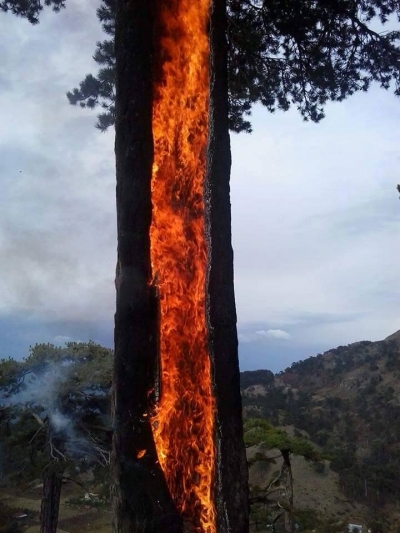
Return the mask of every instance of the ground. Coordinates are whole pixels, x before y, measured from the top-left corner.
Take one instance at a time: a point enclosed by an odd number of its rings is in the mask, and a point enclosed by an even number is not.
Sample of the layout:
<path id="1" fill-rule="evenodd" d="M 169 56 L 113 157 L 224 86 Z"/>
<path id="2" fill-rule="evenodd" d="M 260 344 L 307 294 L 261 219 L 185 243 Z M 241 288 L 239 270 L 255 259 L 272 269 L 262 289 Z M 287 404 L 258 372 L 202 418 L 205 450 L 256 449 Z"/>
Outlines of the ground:
<path id="1" fill-rule="evenodd" d="M 68 485 L 63 487 L 61 499 L 59 521 L 57 533 L 110 533 L 112 516 L 110 508 L 98 510 L 85 506 L 68 505 L 67 501 L 71 498 L 83 498 L 85 492 L 80 487 Z M 39 516 L 41 501 L 41 486 L 24 493 L 23 497 L 5 489 L 0 489 L 0 501 L 11 508 L 31 510 L 33 513 L 25 523 L 26 527 L 23 533 L 40 533 Z"/>
<path id="2" fill-rule="evenodd" d="M 338 521 L 350 522 L 359 517 L 365 524 L 366 510 L 363 506 L 348 500 L 339 489 L 339 476 L 329 468 L 329 462 L 325 460 L 325 468 L 323 473 L 316 472 L 312 462 L 300 457 L 291 455 L 294 495 L 294 507 L 299 508 L 309 508 L 318 510 L 322 517 L 334 519 Z M 249 474 L 250 486 L 265 487 L 280 468 L 282 461 L 279 450 L 273 450 L 265 451 L 258 445 L 247 450 L 249 460 L 256 452 L 262 452 L 269 457 L 277 458 L 275 465 L 262 462 L 257 462 L 250 467 Z M 290 427 L 284 427 L 290 435 Z"/>

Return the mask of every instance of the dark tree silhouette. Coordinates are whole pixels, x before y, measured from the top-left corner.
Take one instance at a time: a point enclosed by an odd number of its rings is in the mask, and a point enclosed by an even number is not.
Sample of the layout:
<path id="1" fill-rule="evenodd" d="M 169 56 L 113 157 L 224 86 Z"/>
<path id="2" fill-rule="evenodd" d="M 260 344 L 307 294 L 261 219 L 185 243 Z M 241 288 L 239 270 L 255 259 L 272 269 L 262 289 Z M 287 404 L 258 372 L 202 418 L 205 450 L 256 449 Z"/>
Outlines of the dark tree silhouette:
<path id="1" fill-rule="evenodd" d="M 206 284 L 207 311 L 209 344 L 213 375 L 214 393 L 216 400 L 216 423 L 217 475 L 216 492 L 218 531 L 222 533 L 234 532 L 243 533 L 248 532 L 248 479 L 245 449 L 243 439 L 242 414 L 236 321 L 233 270 L 233 252 L 231 242 L 230 178 L 231 160 L 229 129 L 229 116 L 226 30 L 227 26 L 226 7 L 226 0 L 214 0 L 212 4 L 210 30 L 210 92 L 208 157 L 204 196 L 205 202 L 206 229 L 208 244 L 208 276 Z"/>
<path id="2" fill-rule="evenodd" d="M 65 5 L 66 0 L 44 0 L 44 2 L 40 0 L 0 0 L 0 11 L 9 12 L 26 19 L 31 23 L 36 25 L 39 21 L 39 16 L 45 6 L 50 7 L 56 12 L 60 11 Z"/>
<path id="3" fill-rule="evenodd" d="M 12 483 L 25 484 L 41 477 L 43 481 L 43 493 L 41 509 L 41 533 L 56 533 L 63 473 L 73 466 L 89 466 L 96 471 L 100 468 L 108 467 L 110 461 L 111 427 L 103 422 L 108 420 L 109 390 L 111 382 L 112 351 L 90 342 L 86 343 L 70 343 L 62 348 L 47 344 L 38 344 L 30 349 L 30 355 L 24 361 L 0 360 L 0 440 L 3 452 L 7 458 L 7 465 L 3 465 L 3 478 Z M 92 382 L 95 374 L 97 382 Z"/>
<path id="4" fill-rule="evenodd" d="M 228 0 L 226 34 L 228 42 L 228 85 L 230 129 L 237 132 L 252 130 L 248 116 L 253 105 L 258 102 L 272 112 L 278 109 L 287 110 L 293 104 L 306 120 L 319 121 L 324 117 L 324 107 L 327 101 L 340 101 L 358 91 L 367 91 L 373 81 L 378 82 L 384 89 L 393 88 L 396 95 L 400 96 L 400 64 L 399 31 L 375 31 L 378 23 L 383 25 L 390 20 L 400 18 L 400 2 L 393 0 L 317 0 L 310 1 L 292 0 Z M 97 75 L 88 74 L 77 88 L 67 94 L 71 104 L 92 108 L 101 107 L 102 111 L 98 116 L 97 127 L 103 131 L 113 124 L 115 119 L 115 59 L 113 47 L 115 9 L 116 0 L 104 0 L 96 13 L 108 38 L 97 44 L 94 58 L 100 67 Z"/>

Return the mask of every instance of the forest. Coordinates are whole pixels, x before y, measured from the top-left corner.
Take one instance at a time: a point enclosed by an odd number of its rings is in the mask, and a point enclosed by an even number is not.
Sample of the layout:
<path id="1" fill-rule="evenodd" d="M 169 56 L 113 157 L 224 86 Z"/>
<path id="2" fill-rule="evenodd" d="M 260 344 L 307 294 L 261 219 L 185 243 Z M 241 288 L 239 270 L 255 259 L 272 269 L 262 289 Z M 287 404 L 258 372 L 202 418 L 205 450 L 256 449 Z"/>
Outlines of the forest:
<path id="1" fill-rule="evenodd" d="M 314 506 L 296 506 L 296 476 L 291 482 L 284 465 L 302 461 L 314 478 L 329 484 L 328 472 L 335 476 L 342 497 L 355 505 L 373 531 L 393 531 L 396 504 L 400 495 L 397 480 L 400 473 L 400 457 L 398 445 L 400 434 L 399 404 L 400 400 L 400 347 L 397 338 L 377 342 L 361 342 L 339 347 L 297 363 L 276 375 L 267 370 L 241 372 L 241 385 L 244 415 L 244 432 L 250 476 L 251 528 L 259 532 L 272 523 L 277 532 L 285 530 L 283 505 L 299 531 L 344 531 L 347 517 L 334 509 L 327 518 Z M 61 498 L 71 508 L 93 510 L 100 514 L 110 509 L 110 464 L 112 421 L 111 415 L 112 351 L 90 341 L 90 343 L 69 343 L 62 347 L 46 344 L 33 346 L 24 362 L 5 358 L 0 365 L 0 423 L 2 479 L 0 489 L 4 517 L 8 516 L 4 531 L 25 531 L 27 526 L 36 524 L 39 516 L 28 509 L 28 522 L 15 520 L 15 507 L 5 505 L 4 494 L 32 494 L 32 486 L 42 486 L 44 477 L 53 473 L 62 479 Z M 41 499 L 41 489 L 34 492 L 36 501 Z M 65 521 L 72 533 L 74 520 Z M 302 486 L 298 489 L 306 493 L 311 488 Z M 85 499 L 85 494 L 96 494 L 94 498 Z"/>
<path id="2" fill-rule="evenodd" d="M 231 533 L 247 533 L 249 528 L 277 531 L 338 531 L 370 529 L 377 533 L 397 527 L 398 425 L 397 375 L 399 367 L 397 337 L 377 343 L 361 342 L 296 363 L 276 376 L 267 370 L 240 375 L 231 222 L 230 180 L 232 159 L 230 133 L 252 133 L 251 113 L 256 104 L 271 113 L 296 109 L 305 121 L 320 123 L 328 103 L 342 102 L 356 93 L 367 93 L 374 84 L 400 97 L 399 33 L 400 7 L 392 0 L 352 0 L 305 2 L 294 0 L 186 0 L 153 2 L 138 0 L 100 0 L 96 12 L 105 39 L 97 42 L 93 58 L 98 72 L 88 75 L 65 95 L 72 106 L 99 110 L 96 127 L 102 133 L 115 128 L 116 224 L 114 351 L 99 344 L 69 341 L 63 346 L 36 343 L 24 360 L 2 359 L 0 373 L 0 451 L 3 530 L 54 533 L 63 526 L 68 533 L 99 526 L 121 533 Z M 68 0 L 0 0 L 0 10 L 5 17 L 19 17 L 39 30 L 41 21 L 48 12 L 61 20 L 64 11 L 70 15 Z M 23 296 L 26 306 L 7 300 L 6 313 L 36 312 L 35 298 L 18 281 L 16 301 Z M 292 336 L 279 328 L 260 331 L 263 336 L 288 339 Z M 57 300 L 47 313 L 48 325 L 62 307 Z M 96 268 L 92 263 L 85 287 L 92 286 Z M 321 507 L 316 504 L 317 485 L 324 496 Z M 26 267 L 26 275 L 34 283 L 33 267 Z M 309 492 L 298 484 L 308 478 Z M 53 284 L 58 280 L 58 270 L 53 269 Z M 68 255 L 68 265 L 79 260 Z"/>

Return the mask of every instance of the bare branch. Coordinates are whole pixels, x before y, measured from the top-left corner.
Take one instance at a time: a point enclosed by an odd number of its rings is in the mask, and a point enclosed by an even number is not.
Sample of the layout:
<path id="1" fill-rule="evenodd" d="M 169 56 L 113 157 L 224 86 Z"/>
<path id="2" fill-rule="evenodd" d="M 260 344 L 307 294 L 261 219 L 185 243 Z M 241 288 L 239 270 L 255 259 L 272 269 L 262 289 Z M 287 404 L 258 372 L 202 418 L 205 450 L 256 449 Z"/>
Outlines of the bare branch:
<path id="1" fill-rule="evenodd" d="M 39 433 L 44 427 L 45 426 L 40 426 L 38 430 L 36 431 L 34 435 L 29 442 L 30 445 L 33 441 L 34 441 L 36 437 Z"/>

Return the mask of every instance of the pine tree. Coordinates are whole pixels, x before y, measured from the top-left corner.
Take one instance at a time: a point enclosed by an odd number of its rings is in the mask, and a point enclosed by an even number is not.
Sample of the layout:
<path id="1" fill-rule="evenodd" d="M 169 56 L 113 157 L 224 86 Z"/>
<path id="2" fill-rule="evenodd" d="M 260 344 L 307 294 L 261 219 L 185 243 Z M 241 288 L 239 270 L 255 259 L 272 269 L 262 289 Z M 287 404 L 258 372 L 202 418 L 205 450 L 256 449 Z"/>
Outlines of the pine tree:
<path id="1" fill-rule="evenodd" d="M 228 50 L 230 129 L 237 132 L 252 130 L 248 117 L 254 104 L 259 102 L 270 111 L 287 110 L 294 105 L 305 119 L 319 122 L 324 116 L 324 106 L 329 101 L 341 101 L 358 91 L 367 91 L 372 82 L 377 82 L 385 89 L 393 89 L 396 95 L 400 97 L 400 64 L 399 31 L 377 31 L 373 28 L 400 18 L 400 5 L 396 0 L 228 0 L 227 5 L 228 24 L 227 28 Z M 97 14 L 108 39 L 97 43 L 94 59 L 101 68 L 97 75 L 88 74 L 78 87 L 67 93 L 70 104 L 93 108 L 99 107 L 103 110 L 98 116 L 97 126 L 102 132 L 115 123 L 115 91 L 114 24 L 116 0 L 103 0 Z"/>
<path id="2" fill-rule="evenodd" d="M 282 501 L 278 503 L 280 509 L 283 509 L 285 525 L 285 531 L 288 533 L 294 533 L 293 478 L 291 464 L 291 454 L 301 456 L 309 460 L 316 461 L 321 458 L 319 454 L 310 442 L 298 437 L 291 437 L 284 431 L 271 425 L 264 419 L 248 419 L 244 426 L 245 435 L 244 433 L 245 442 L 247 447 L 258 445 L 263 447 L 266 451 L 274 449 L 279 450 L 282 460 L 281 468 L 278 476 L 271 481 L 266 489 L 258 492 L 258 494 L 250 498 L 251 503 L 256 504 L 261 502 L 266 503 L 271 503 L 271 495 L 278 492 L 283 494 Z M 261 452 L 257 452 L 250 463 L 260 461 L 271 461 Z M 276 519 L 283 513 L 279 512 Z"/>
<path id="3" fill-rule="evenodd" d="M 40 344 L 31 348 L 29 356 L 22 362 L 7 360 L 0 361 L 0 439 L 3 455 L 8 458 L 3 469 L 3 480 L 21 486 L 41 477 L 43 481 L 43 494 L 41 510 L 41 533 L 56 533 L 62 480 L 67 471 L 73 472 L 75 467 L 98 469 L 108 465 L 110 461 L 111 434 L 110 407 L 110 392 L 112 369 L 112 352 L 94 343 L 85 343 L 70 343 L 65 347 L 56 347 L 50 344 Z"/>
<path id="4" fill-rule="evenodd" d="M 40 0 L 0 0 L 0 11 L 9 12 L 26 19 L 31 23 L 36 25 L 39 21 L 39 16 L 42 11 L 44 6 L 51 7 L 53 11 L 58 12 L 65 7 L 65 0 L 44 0 L 44 3 Z"/>

